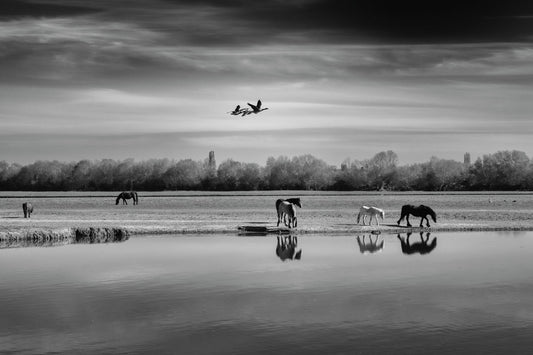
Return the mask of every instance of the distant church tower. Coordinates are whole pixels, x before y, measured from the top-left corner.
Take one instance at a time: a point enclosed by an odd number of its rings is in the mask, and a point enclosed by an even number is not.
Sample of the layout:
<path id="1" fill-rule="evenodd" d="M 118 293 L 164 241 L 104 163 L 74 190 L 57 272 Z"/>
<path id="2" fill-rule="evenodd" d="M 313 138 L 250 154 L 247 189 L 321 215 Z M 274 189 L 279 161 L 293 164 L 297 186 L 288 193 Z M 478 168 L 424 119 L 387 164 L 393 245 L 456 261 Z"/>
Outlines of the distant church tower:
<path id="1" fill-rule="evenodd" d="M 210 170 L 211 169 L 216 170 L 216 164 L 215 155 L 214 151 L 210 151 L 209 154 L 208 166 Z"/>
<path id="2" fill-rule="evenodd" d="M 470 152 L 469 154 L 468 152 L 464 154 L 464 165 L 465 165 L 469 166 L 471 163 L 471 159 Z"/>

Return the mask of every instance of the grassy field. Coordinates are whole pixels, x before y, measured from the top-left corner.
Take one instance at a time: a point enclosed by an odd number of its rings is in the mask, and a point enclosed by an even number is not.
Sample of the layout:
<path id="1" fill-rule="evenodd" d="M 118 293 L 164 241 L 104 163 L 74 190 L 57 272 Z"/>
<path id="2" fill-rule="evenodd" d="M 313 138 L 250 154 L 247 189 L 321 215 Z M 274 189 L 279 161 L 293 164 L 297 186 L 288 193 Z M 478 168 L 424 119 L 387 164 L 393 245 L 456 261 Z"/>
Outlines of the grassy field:
<path id="1" fill-rule="evenodd" d="M 303 208 L 298 210 L 298 233 L 354 233 L 375 230 L 386 232 L 398 232 L 397 222 L 402 204 L 424 204 L 434 208 L 438 217 L 437 223 L 432 223 L 432 230 L 533 230 L 533 193 L 380 193 L 276 191 L 253 192 L 139 192 L 140 205 L 115 205 L 115 193 L 105 192 L 0 192 L 0 238 L 21 230 L 53 230 L 77 227 L 96 227 L 125 228 L 133 234 L 160 233 L 237 233 L 238 225 L 261 225 L 275 227 L 277 219 L 274 204 L 276 199 L 282 197 L 302 197 Z M 362 204 L 383 208 L 387 215 L 381 226 L 364 227 L 356 224 L 356 213 Z M 31 219 L 24 219 L 21 205 L 25 201 L 32 202 L 35 209 Z M 419 225 L 419 218 L 411 218 L 414 227 Z"/>

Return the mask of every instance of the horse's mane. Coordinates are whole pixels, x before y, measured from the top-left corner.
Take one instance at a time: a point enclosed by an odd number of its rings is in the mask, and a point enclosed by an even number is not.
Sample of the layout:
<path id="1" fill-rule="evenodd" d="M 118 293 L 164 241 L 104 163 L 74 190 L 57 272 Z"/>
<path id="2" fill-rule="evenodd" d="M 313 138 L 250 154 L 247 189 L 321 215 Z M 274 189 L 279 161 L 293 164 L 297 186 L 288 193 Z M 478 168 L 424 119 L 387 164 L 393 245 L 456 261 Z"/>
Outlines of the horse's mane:
<path id="1" fill-rule="evenodd" d="M 299 207 L 299 208 L 303 207 L 301 206 L 301 202 L 300 198 L 291 198 L 284 200 Z"/>

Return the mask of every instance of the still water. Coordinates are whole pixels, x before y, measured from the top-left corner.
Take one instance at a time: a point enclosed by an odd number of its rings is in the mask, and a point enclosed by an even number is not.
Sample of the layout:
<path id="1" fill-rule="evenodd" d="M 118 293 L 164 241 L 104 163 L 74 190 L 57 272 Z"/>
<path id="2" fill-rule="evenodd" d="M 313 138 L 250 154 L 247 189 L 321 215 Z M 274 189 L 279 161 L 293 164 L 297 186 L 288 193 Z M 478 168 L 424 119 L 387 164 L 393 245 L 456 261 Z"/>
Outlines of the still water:
<path id="1" fill-rule="evenodd" d="M 337 354 L 526 353 L 533 347 L 533 233 L 472 232 L 468 233 L 443 233 L 403 235 L 303 236 L 278 244 L 277 237 L 197 236 L 166 236 L 134 237 L 122 243 L 0 249 L 0 353 L 42 354 L 47 353 L 134 354 L 138 353 L 165 354 L 295 354 L 300 353 Z"/>

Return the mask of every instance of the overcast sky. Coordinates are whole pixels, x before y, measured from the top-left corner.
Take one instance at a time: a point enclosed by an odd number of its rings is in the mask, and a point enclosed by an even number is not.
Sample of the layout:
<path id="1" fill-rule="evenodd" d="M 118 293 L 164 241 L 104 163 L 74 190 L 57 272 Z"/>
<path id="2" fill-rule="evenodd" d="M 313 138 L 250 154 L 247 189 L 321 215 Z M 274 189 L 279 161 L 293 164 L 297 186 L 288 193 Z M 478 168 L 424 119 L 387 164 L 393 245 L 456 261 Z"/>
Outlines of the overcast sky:
<path id="1" fill-rule="evenodd" d="M 504 149 L 519 149 L 533 158 L 533 1 L 501 1 L 497 6 L 485 1 L 468 1 L 302 0 L 188 0 L 0 0 L 0 160 L 25 163 L 41 160 L 119 159 L 182 158 L 204 159 L 214 149 L 218 162 L 228 158 L 264 164 L 268 156 L 312 154 L 338 166 L 344 158 L 364 159 L 386 149 L 398 152 L 401 164 L 426 161 L 432 156 L 461 160 L 466 151 L 474 157 Z M 269 110 L 243 118 L 226 114 L 238 104 L 255 103 L 259 98 Z"/>

